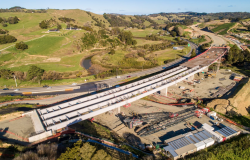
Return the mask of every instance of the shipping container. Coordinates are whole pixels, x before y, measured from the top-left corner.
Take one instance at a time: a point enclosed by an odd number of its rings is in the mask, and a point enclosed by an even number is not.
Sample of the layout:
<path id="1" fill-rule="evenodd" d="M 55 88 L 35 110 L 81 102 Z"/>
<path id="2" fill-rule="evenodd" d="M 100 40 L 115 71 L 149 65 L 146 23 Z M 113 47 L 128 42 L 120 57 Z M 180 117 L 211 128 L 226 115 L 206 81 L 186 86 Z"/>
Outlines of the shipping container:
<path id="1" fill-rule="evenodd" d="M 208 112 L 207 115 L 208 117 L 212 116 L 216 116 L 216 112 L 212 111 L 210 112 Z"/>
<path id="2" fill-rule="evenodd" d="M 200 149 L 205 149 L 206 145 L 202 140 L 201 142 L 199 142 L 195 144 L 193 144 L 197 147 L 197 151 L 202 150 Z"/>
<path id="3" fill-rule="evenodd" d="M 202 129 L 203 127 L 213 131 L 215 129 L 206 123 L 205 123 L 202 125 Z"/>
<path id="4" fill-rule="evenodd" d="M 216 142 L 211 138 L 209 138 L 203 141 L 206 145 L 206 147 L 208 147 L 214 144 Z"/>
<path id="5" fill-rule="evenodd" d="M 214 120 L 216 119 L 212 116 L 209 117 L 213 120 Z"/>

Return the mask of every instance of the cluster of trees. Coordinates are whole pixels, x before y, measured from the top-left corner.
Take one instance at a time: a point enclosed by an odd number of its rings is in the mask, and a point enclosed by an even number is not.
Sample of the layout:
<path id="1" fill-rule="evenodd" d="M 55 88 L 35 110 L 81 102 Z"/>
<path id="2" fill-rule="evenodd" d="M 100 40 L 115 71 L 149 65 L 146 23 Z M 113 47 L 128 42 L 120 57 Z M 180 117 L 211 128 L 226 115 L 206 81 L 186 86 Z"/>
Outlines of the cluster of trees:
<path id="1" fill-rule="evenodd" d="M 179 26 L 175 26 L 173 30 L 171 32 L 170 30 L 170 35 L 174 37 L 177 36 L 183 36 L 184 32 L 183 28 Z"/>
<path id="2" fill-rule="evenodd" d="M 118 37 L 120 40 L 122 42 L 127 45 L 136 45 L 137 43 L 137 41 L 135 40 L 133 40 L 133 36 L 131 32 L 129 31 L 122 31 L 118 36 Z"/>
<path id="3" fill-rule="evenodd" d="M 186 156 L 185 159 L 190 160 L 209 160 L 236 159 L 240 159 L 244 160 L 249 159 L 250 151 L 250 136 L 247 134 L 245 134 L 238 137 L 228 140 L 223 143 L 218 144 L 216 147 L 212 146 L 206 150 L 202 150 L 191 155 Z"/>
<path id="4" fill-rule="evenodd" d="M 176 41 L 178 42 L 174 42 L 175 45 L 188 45 L 188 42 L 181 40 Z M 179 38 L 179 37 L 178 36 L 178 38 Z"/>
<path id="5" fill-rule="evenodd" d="M 202 44 L 199 48 L 201 52 L 204 52 L 205 51 L 208 46 L 209 48 L 210 44 L 208 43 L 204 43 L 206 44 Z"/>
<path id="6" fill-rule="evenodd" d="M 120 16 L 112 14 L 108 14 L 104 13 L 103 16 L 110 24 L 111 27 L 134 27 L 134 25 L 130 22 L 124 19 Z"/>
<path id="7" fill-rule="evenodd" d="M 190 57 L 192 58 L 196 56 L 197 55 L 195 49 L 192 49 L 191 56 Z"/>
<path id="8" fill-rule="evenodd" d="M 153 44 L 149 45 L 151 44 L 146 44 L 142 46 L 137 46 L 134 48 L 140 49 L 144 49 L 151 52 L 159 50 L 163 50 L 167 48 L 173 46 L 169 43 L 171 42 L 165 41 L 163 43 L 157 44 Z"/>
<path id="9" fill-rule="evenodd" d="M 110 32 L 111 35 L 117 35 L 121 33 L 121 32 L 120 28 L 116 27 L 113 27 Z"/>
<path id="10" fill-rule="evenodd" d="M 7 24 L 5 23 L 14 24 L 15 24 L 19 22 L 19 20 L 17 16 L 13 17 L 10 17 L 7 19 L 3 17 L 0 17 L 0 23 L 1 23 L 3 27 L 7 27 Z"/>
<path id="11" fill-rule="evenodd" d="M 150 40 L 155 41 L 164 40 L 155 34 L 150 34 L 152 35 L 146 35 L 146 40 Z"/>
<path id="12" fill-rule="evenodd" d="M 26 9 L 22 7 L 18 6 L 13 6 L 15 7 L 12 7 L 8 9 L 0 9 L 0 13 L 3 12 L 18 12 L 33 13 L 45 13 L 48 12 L 44 9 L 36 9 L 38 10 L 30 9 Z"/>
<path id="13" fill-rule="evenodd" d="M 47 29 L 48 25 L 47 27 L 47 23 L 44 19 L 40 24 L 39 22 L 39 27 L 43 29 Z"/>
<path id="14" fill-rule="evenodd" d="M 10 31 L 4 29 L 0 29 L 0 34 L 6 34 Z"/>
<path id="15" fill-rule="evenodd" d="M 48 20 L 44 20 L 40 22 L 42 23 L 39 23 L 39 27 L 43 29 L 47 29 L 47 28 L 55 26 L 60 27 L 62 26 L 54 19 L 52 18 Z"/>
<path id="16" fill-rule="evenodd" d="M 94 160 L 99 160 L 118 159 L 126 159 L 135 160 L 135 158 L 131 155 L 127 155 L 125 154 L 111 149 L 111 150 L 99 144 L 86 142 L 84 143 L 81 141 L 79 141 L 75 143 L 73 147 L 69 148 L 67 148 L 66 152 L 61 154 L 58 160 L 79 159 Z"/>
<path id="17" fill-rule="evenodd" d="M 75 19 L 65 17 L 61 17 L 57 19 L 59 19 L 59 20 L 65 23 L 66 23 L 69 22 L 67 23 L 71 22 L 75 22 Z"/>
<path id="18" fill-rule="evenodd" d="M 94 47 L 95 44 L 99 41 L 98 34 L 95 32 L 91 32 L 89 33 L 85 33 L 84 35 L 81 39 L 83 44 L 83 48 L 90 48 Z"/>
<path id="19" fill-rule="evenodd" d="M 218 13 L 211 13 L 207 14 L 207 16 L 216 17 L 218 19 L 232 19 L 239 18 L 243 19 L 248 18 L 250 17 L 250 13 L 248 12 L 220 12 Z"/>
<path id="20" fill-rule="evenodd" d="M 58 80 L 70 78 L 74 78 L 84 76 L 86 75 L 83 71 L 67 72 L 60 73 L 55 71 L 46 71 L 34 65 L 30 66 L 28 71 L 27 72 L 17 71 L 12 71 L 8 69 L 0 69 L 0 78 L 7 79 L 11 79 L 15 76 L 18 80 L 23 81 L 32 81 L 40 83 L 43 80 Z"/>
<path id="21" fill-rule="evenodd" d="M 0 36 L 0 44 L 3 44 L 15 42 L 18 40 L 13 36 L 9 35 L 2 35 L 4 36 Z"/>
<path id="22" fill-rule="evenodd" d="M 13 159 L 16 160 L 42 160 L 40 159 L 56 160 L 58 157 L 58 145 L 56 144 L 39 144 L 36 148 L 36 152 L 32 151 L 28 151 L 22 154 L 21 154 L 15 158 Z"/>
<path id="23" fill-rule="evenodd" d="M 87 23 L 85 23 L 84 26 L 80 26 L 73 24 L 67 24 L 67 28 L 71 28 L 70 27 L 72 28 L 76 28 L 83 29 L 87 31 L 93 31 L 92 27 L 91 29 L 91 24 Z"/>
<path id="24" fill-rule="evenodd" d="M 48 12 L 44 9 L 32 10 L 34 9 L 28 9 L 30 10 L 26 10 L 25 13 L 46 13 Z"/>
<path id="25" fill-rule="evenodd" d="M 238 48 L 237 45 L 233 45 L 235 46 L 231 47 L 226 57 L 226 63 L 229 64 L 236 64 L 240 65 L 244 63 L 241 62 L 250 62 L 250 52 L 247 50 L 243 50 L 243 51 Z"/>
<path id="26" fill-rule="evenodd" d="M 16 46 L 16 50 L 17 49 L 23 50 L 28 49 L 28 45 L 21 41 L 22 42 L 16 43 L 15 48 Z"/>

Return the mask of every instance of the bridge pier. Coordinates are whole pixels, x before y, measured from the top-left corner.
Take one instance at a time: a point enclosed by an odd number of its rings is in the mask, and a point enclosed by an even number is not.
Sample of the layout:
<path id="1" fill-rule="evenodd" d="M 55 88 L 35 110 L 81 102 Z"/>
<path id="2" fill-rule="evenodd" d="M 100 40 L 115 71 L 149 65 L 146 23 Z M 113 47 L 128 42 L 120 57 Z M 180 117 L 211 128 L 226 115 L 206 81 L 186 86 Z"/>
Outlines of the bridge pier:
<path id="1" fill-rule="evenodd" d="M 117 110 L 117 114 L 121 113 L 120 112 L 120 107 L 118 107 Z"/>
<path id="2" fill-rule="evenodd" d="M 207 66 L 204 70 L 203 68 L 203 72 L 208 72 L 208 68 Z"/>
<path id="3" fill-rule="evenodd" d="M 190 81 L 194 80 L 194 75 L 193 75 L 189 77 L 188 76 L 187 80 Z"/>
<path id="4" fill-rule="evenodd" d="M 168 87 L 166 88 L 161 90 L 160 93 L 162 95 L 167 96 L 167 93 Z"/>

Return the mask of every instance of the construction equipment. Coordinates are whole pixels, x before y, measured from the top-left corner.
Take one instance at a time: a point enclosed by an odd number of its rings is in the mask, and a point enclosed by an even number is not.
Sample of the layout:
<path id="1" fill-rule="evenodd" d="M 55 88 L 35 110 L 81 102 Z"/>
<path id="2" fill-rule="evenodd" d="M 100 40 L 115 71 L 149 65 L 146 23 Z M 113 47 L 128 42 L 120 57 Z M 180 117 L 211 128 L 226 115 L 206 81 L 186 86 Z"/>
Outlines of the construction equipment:
<path id="1" fill-rule="evenodd" d="M 138 126 L 144 123 L 146 123 L 141 127 L 136 130 L 137 134 L 141 136 L 145 136 L 158 132 L 162 130 L 166 130 L 167 128 L 187 120 L 196 116 L 198 117 L 196 112 L 195 111 L 197 110 L 197 106 L 194 106 L 194 107 L 186 109 L 183 110 L 175 113 L 167 112 L 163 112 L 149 113 L 139 114 L 133 117 L 128 117 L 123 121 L 126 123 L 127 123 L 129 128 L 133 128 L 134 126 Z"/>

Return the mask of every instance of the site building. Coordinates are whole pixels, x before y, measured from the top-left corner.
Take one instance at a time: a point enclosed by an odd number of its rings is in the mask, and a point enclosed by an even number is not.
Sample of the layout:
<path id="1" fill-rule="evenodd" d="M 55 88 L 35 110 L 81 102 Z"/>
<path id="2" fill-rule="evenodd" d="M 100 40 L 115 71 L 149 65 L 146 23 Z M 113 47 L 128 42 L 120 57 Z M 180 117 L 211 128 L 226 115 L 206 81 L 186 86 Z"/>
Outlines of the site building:
<path id="1" fill-rule="evenodd" d="M 164 141 L 167 146 L 163 148 L 167 153 L 171 159 L 175 160 L 179 158 L 185 157 L 187 155 L 206 148 L 213 145 L 215 142 L 219 143 L 225 140 L 240 134 L 240 132 L 238 132 L 231 128 L 227 126 L 225 126 L 222 128 L 215 131 L 214 132 L 215 129 L 207 124 L 205 122 L 202 127 L 203 130 L 199 131 L 192 131 L 185 134 L 179 135 L 175 137 L 168 139 Z"/>

